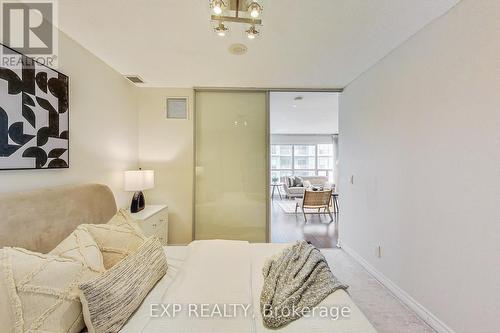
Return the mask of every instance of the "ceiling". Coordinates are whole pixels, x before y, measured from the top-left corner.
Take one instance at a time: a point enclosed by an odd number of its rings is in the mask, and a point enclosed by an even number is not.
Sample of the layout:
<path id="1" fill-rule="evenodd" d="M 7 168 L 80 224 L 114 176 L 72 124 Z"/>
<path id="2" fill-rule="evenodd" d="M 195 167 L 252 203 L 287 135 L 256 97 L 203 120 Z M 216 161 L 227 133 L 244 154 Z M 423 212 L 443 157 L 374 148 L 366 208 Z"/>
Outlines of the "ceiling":
<path id="1" fill-rule="evenodd" d="M 338 93 L 312 92 L 304 92 L 300 93 L 294 92 L 272 92 L 270 95 L 270 124 L 271 134 L 338 134 Z M 296 100 L 297 97 L 301 97 L 301 100 Z"/>
<path id="2" fill-rule="evenodd" d="M 458 0 L 262 0 L 264 6 L 262 36 L 255 40 L 250 40 L 243 35 L 244 26 L 231 25 L 231 34 L 225 38 L 218 37 L 212 32 L 209 16 L 208 0 L 59 0 L 59 28 L 122 74 L 137 74 L 145 80 L 148 86 L 171 87 L 215 86 L 236 87 L 317 87 L 340 88 L 345 86 L 417 31 L 455 5 Z M 232 55 L 227 50 L 232 43 L 244 43 L 248 48 L 248 52 L 241 56 Z"/>

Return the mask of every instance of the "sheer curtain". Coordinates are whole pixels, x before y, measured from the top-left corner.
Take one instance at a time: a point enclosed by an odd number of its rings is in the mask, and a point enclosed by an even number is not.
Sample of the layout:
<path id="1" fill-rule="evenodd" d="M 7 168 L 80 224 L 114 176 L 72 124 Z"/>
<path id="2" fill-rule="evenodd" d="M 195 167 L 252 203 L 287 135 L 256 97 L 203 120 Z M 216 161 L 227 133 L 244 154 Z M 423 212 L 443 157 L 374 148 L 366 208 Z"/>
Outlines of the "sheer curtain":
<path id="1" fill-rule="evenodd" d="M 334 160 L 333 167 L 334 177 L 335 189 L 336 193 L 338 191 L 339 175 L 339 151 L 338 138 L 338 134 L 334 134 L 333 136 L 332 134 L 332 139 L 334 155 Z"/>

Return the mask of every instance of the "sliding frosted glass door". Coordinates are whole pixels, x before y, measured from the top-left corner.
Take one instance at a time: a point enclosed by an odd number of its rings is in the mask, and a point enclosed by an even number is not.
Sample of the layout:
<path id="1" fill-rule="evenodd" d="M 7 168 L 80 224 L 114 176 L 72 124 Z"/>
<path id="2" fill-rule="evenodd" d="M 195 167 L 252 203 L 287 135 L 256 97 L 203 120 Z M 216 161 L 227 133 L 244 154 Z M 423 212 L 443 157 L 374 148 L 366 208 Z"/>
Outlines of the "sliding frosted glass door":
<path id="1" fill-rule="evenodd" d="M 265 92 L 238 92 L 202 91 L 196 93 L 196 147 L 195 194 L 195 239 L 226 239 L 247 240 L 253 242 L 266 242 L 267 196 L 267 105 Z"/>

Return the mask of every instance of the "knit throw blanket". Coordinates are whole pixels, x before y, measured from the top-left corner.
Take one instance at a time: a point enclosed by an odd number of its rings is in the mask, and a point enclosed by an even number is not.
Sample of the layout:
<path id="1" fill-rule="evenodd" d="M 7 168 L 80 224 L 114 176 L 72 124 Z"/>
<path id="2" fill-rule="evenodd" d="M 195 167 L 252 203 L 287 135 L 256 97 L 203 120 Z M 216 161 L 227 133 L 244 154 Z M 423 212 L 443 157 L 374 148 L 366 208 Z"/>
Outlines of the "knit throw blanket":
<path id="1" fill-rule="evenodd" d="M 330 270 L 325 258 L 318 249 L 304 241 L 300 241 L 267 261 L 263 268 L 264 284 L 261 294 L 260 303 L 264 325 L 268 328 L 280 328 L 299 318 L 316 306 L 331 293 L 338 289 L 346 290 L 348 286 L 340 283 Z"/>

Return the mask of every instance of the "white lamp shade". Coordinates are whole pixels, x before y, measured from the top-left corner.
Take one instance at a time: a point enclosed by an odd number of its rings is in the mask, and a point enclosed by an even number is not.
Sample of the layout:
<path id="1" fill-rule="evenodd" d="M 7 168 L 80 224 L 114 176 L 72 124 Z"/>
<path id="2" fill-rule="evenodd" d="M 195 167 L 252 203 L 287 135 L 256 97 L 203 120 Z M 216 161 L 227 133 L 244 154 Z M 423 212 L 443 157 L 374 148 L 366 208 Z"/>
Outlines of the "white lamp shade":
<path id="1" fill-rule="evenodd" d="M 135 170 L 133 171 L 125 171 L 124 180 L 124 185 L 125 191 L 140 191 L 154 188 L 154 170 Z"/>

